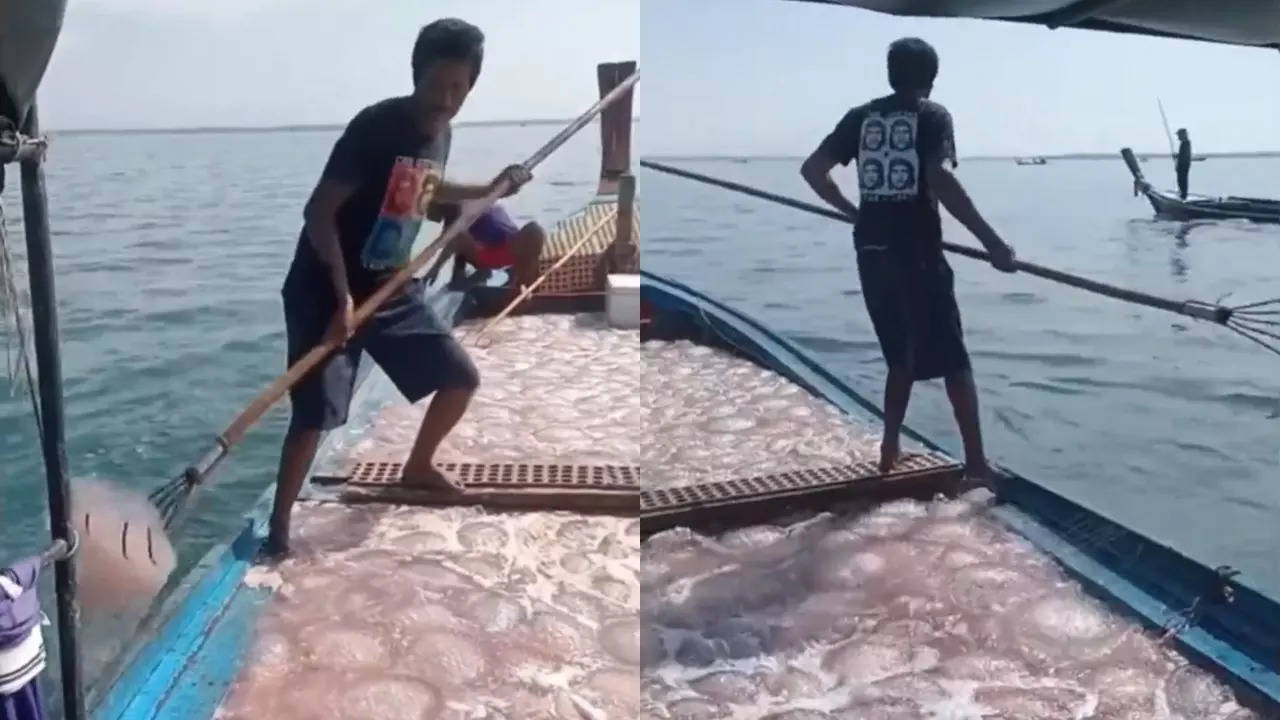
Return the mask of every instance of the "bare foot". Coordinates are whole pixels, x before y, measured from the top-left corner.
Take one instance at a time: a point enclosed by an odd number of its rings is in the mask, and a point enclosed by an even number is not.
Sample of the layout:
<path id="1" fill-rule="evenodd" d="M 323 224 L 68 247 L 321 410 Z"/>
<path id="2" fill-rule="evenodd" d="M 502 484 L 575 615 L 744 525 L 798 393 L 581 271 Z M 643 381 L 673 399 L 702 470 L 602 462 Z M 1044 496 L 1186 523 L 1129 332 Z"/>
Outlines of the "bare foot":
<path id="1" fill-rule="evenodd" d="M 964 471 L 965 479 L 972 483 L 989 487 L 994 487 L 1000 482 L 1007 479 L 1007 475 L 993 467 L 985 461 L 971 463 L 966 463 Z"/>
<path id="2" fill-rule="evenodd" d="M 881 453 L 879 463 L 879 470 L 882 474 L 890 472 L 899 459 L 900 452 L 898 443 L 895 441 L 891 442 L 886 440 L 881 442 Z"/>
<path id="3" fill-rule="evenodd" d="M 450 495 L 460 495 L 466 492 L 463 487 L 441 472 L 432 465 L 422 470 L 411 470 L 407 469 L 403 472 L 401 481 L 404 485 Z"/>
<path id="4" fill-rule="evenodd" d="M 267 563 L 277 563 L 287 558 L 290 553 L 289 543 L 287 538 L 283 539 L 279 538 L 275 533 L 270 533 L 260 549 L 259 556 L 260 560 Z"/>

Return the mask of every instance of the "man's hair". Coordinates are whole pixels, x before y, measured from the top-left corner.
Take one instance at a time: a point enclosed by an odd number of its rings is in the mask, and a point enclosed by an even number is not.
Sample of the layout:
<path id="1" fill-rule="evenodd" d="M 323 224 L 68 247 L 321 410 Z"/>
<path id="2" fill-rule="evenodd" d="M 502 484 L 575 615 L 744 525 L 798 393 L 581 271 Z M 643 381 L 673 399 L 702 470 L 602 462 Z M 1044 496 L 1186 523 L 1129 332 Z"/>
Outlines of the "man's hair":
<path id="1" fill-rule="evenodd" d="M 484 33 L 477 27 L 458 18 L 443 18 L 424 26 L 420 31 L 414 46 L 412 56 L 413 81 L 416 85 L 433 62 L 444 60 L 467 61 L 472 65 L 471 86 L 477 81 L 482 66 L 484 50 Z"/>
<path id="2" fill-rule="evenodd" d="M 1187 135 L 1187 130 L 1184 128 L 1180 128 L 1175 132 L 1180 135 Z"/>
<path id="3" fill-rule="evenodd" d="M 887 58 L 889 85 L 897 92 L 923 91 L 931 88 L 937 76 L 939 63 L 937 54 L 933 47 L 920 38 L 909 37 L 897 40 L 889 46 Z"/>

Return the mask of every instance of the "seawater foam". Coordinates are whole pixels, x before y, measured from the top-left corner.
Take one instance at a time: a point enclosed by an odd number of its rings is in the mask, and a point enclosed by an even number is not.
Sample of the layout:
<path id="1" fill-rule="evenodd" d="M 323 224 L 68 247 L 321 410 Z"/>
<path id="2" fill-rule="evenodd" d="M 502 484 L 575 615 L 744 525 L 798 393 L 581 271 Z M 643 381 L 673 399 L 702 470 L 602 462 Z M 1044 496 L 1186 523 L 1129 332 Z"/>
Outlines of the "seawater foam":
<path id="1" fill-rule="evenodd" d="M 794 720 L 923 718 L 1037 720 L 1104 718 L 1111 720 L 1242 720 L 1258 716 L 1240 707 L 1227 687 L 1083 593 L 1049 560 L 987 516 L 981 493 L 955 501 L 897 501 L 870 509 L 818 515 L 790 525 L 749 527 L 714 538 L 679 529 L 652 536 L 642 547 L 642 717 L 654 719 L 703 718 Z"/>
<path id="2" fill-rule="evenodd" d="M 424 720 L 431 718 L 575 719 L 594 712 L 605 718 L 636 716 L 639 698 L 639 525 L 635 519 L 575 516 L 567 513 L 487 514 L 476 508 L 437 509 L 304 503 L 296 510 L 295 556 L 275 567 L 256 571 L 248 582 L 276 587 L 271 606 L 258 626 L 253 651 L 221 710 L 221 718 Z"/>

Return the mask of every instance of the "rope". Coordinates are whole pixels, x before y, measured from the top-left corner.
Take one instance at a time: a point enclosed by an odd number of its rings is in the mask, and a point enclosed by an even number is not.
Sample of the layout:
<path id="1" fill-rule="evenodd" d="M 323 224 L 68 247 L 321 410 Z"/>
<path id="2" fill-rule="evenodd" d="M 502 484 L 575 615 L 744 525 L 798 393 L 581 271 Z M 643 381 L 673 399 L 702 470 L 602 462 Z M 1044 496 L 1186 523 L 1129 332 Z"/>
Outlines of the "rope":
<path id="1" fill-rule="evenodd" d="M 14 264 L 9 249 L 7 219 L 2 200 L 0 202 L 0 315 L 5 316 L 0 322 L 0 328 L 8 328 L 11 318 L 13 331 L 18 347 L 16 351 L 21 369 L 15 367 L 14 354 L 8 333 L 5 333 L 7 370 L 9 383 L 13 386 L 21 379 L 26 386 L 32 409 L 38 435 L 43 446 L 44 431 L 41 410 L 36 390 L 35 373 L 32 366 L 32 350 L 28 337 L 23 311 L 22 296 L 18 289 L 18 266 Z"/>
<path id="2" fill-rule="evenodd" d="M 1269 330 L 1270 326 L 1280 329 L 1280 320 L 1271 320 L 1270 316 L 1280 316 L 1280 297 L 1233 307 L 1193 300 L 1178 301 L 1073 275 L 1069 273 L 1023 261 L 1016 261 L 1016 270 L 1041 278 L 1126 302 L 1138 304 L 1221 325 L 1279 356 L 1280 345 L 1271 341 L 1280 341 L 1280 330 Z M 653 170 L 716 186 L 849 224 L 851 220 L 839 212 L 796 199 L 734 182 L 647 160 L 641 160 L 639 165 Z M 943 242 L 943 250 L 970 258 L 990 262 L 989 254 L 975 248 Z"/>

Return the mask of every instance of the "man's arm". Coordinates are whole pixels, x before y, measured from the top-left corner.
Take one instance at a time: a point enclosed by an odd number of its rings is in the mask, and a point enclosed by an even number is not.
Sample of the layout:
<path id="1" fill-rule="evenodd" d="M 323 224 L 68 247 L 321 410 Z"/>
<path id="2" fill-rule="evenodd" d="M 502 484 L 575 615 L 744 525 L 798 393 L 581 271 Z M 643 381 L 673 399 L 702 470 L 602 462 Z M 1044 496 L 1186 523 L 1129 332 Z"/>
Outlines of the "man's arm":
<path id="1" fill-rule="evenodd" d="M 475 241 L 468 231 L 463 230 L 447 245 L 441 249 L 437 257 L 423 277 L 426 284 L 432 284 L 445 264 L 455 256 L 468 257 L 468 253 L 463 251 L 474 246 Z"/>
<path id="2" fill-rule="evenodd" d="M 342 181 L 322 177 L 313 192 L 304 210 L 304 225 L 307 236 L 313 247 L 329 269 L 336 296 L 340 300 L 351 297 L 345 264 L 339 238 L 337 219 L 338 209 L 355 193 L 355 186 Z"/>
<path id="3" fill-rule="evenodd" d="M 526 183 L 533 178 L 530 172 L 522 165 L 509 165 L 488 183 L 483 185 L 458 183 L 445 180 L 437 187 L 435 201 L 441 203 L 455 203 L 483 199 L 497 190 L 500 184 L 506 183 L 508 189 L 501 197 L 511 197 Z"/>
<path id="4" fill-rule="evenodd" d="M 929 185 L 941 204 L 967 229 L 977 238 L 991 256 L 993 265 L 1001 270 L 1010 271 L 1015 270 L 1015 260 L 1013 251 L 983 217 L 955 174 L 943 164 L 946 158 L 937 157 L 925 167 Z"/>
<path id="5" fill-rule="evenodd" d="M 858 216 L 858 209 L 844 194 L 831 176 L 831 172 L 837 163 L 827 152 L 823 146 L 819 146 L 801 165 L 801 176 L 818 196 L 854 222 Z"/>
<path id="6" fill-rule="evenodd" d="M 858 209 L 842 192 L 831 176 L 831 172 L 836 164 L 847 165 L 856 158 L 864 112 L 860 108 L 854 108 L 845 114 L 827 136 L 801 165 L 801 176 L 820 198 L 853 221 L 858 218 Z"/>
<path id="7" fill-rule="evenodd" d="M 440 203 L 454 203 L 477 200 L 488 196 L 494 188 L 492 184 L 472 184 L 451 182 L 446 180 L 438 186 L 435 196 Z"/>

